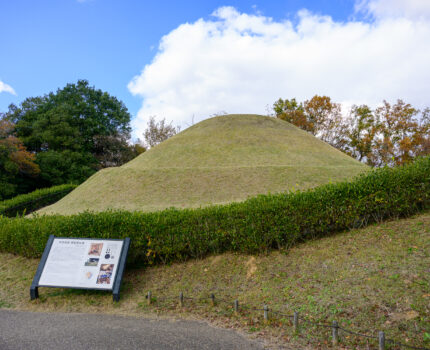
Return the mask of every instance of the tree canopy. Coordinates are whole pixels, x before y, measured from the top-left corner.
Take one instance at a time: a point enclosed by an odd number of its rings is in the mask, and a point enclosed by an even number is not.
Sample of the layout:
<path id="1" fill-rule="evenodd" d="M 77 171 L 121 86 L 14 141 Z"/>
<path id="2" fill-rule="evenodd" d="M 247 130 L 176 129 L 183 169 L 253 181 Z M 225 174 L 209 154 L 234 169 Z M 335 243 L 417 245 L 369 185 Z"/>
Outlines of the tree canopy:
<path id="1" fill-rule="evenodd" d="M 151 148 L 160 143 L 175 135 L 180 131 L 180 127 L 173 127 L 172 122 L 168 125 L 164 117 L 158 122 L 155 121 L 155 117 L 151 116 L 147 124 L 147 128 L 143 134 L 145 141 L 146 145 Z"/>
<path id="2" fill-rule="evenodd" d="M 35 162 L 40 168 L 40 175 L 35 182 L 36 187 L 43 187 L 67 183 L 80 183 L 90 176 L 99 169 L 108 166 L 118 166 L 134 158 L 140 152 L 135 147 L 128 144 L 131 129 L 129 124 L 131 117 L 125 105 L 115 97 L 92 86 L 85 80 L 80 80 L 74 84 L 68 84 L 63 88 L 40 97 L 31 97 L 24 100 L 19 106 L 11 105 L 3 118 L 14 124 L 14 133 L 22 142 L 28 151 L 35 156 Z"/>
<path id="3" fill-rule="evenodd" d="M 22 142 L 17 137 L 13 135 L 14 125 L 9 121 L 3 118 L 0 121 L 0 201 L 13 195 L 17 192 L 17 188 L 23 185 L 23 179 L 34 179 L 40 172 L 40 167 L 34 162 L 35 158 L 34 154 L 28 152 Z"/>
<path id="4" fill-rule="evenodd" d="M 273 108 L 276 117 L 287 121 L 309 132 L 355 158 L 372 166 L 398 165 L 407 163 L 419 156 L 430 154 L 430 109 L 419 110 L 399 99 L 394 105 L 384 100 L 380 107 L 373 109 L 366 105 L 352 106 L 347 116 L 342 116 L 340 104 L 332 102 L 331 97 L 315 95 L 312 99 L 303 102 L 297 102 L 295 98 L 289 99 L 280 99 L 274 103 Z"/>

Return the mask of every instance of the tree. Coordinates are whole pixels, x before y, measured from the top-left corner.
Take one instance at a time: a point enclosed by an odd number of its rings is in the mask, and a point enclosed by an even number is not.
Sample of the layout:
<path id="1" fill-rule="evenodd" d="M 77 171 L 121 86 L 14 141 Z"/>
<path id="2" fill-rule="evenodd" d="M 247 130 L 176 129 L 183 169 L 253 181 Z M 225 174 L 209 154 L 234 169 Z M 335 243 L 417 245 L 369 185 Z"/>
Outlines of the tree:
<path id="1" fill-rule="evenodd" d="M 17 137 L 13 135 L 14 125 L 10 121 L 3 117 L 0 120 L 0 200 L 6 199 L 16 195 L 18 191 L 17 187 L 21 185 L 23 178 L 35 178 L 40 172 L 39 166 L 34 163 L 35 155 L 28 152 L 22 142 Z"/>
<path id="2" fill-rule="evenodd" d="M 345 150 L 347 133 L 346 134 L 347 127 L 341 113 L 341 105 L 337 103 L 332 102 L 330 97 L 316 95 L 309 100 L 305 101 L 303 106 L 305 114 L 309 124 L 313 126 L 312 133 L 322 140 L 343 151 Z"/>
<path id="3" fill-rule="evenodd" d="M 373 166 L 376 165 L 376 161 L 374 151 L 377 144 L 377 136 L 380 129 L 380 125 L 371 108 L 366 105 L 357 106 L 353 105 L 351 109 L 349 119 L 348 119 L 350 127 L 347 133 L 348 137 L 347 146 L 347 153 L 358 160 Z"/>
<path id="4" fill-rule="evenodd" d="M 127 139 L 122 135 L 113 136 L 113 135 L 108 136 L 98 135 L 94 137 L 94 153 L 100 168 L 112 167 L 119 166 L 131 160 L 140 154 L 146 151 L 146 148 L 138 143 L 131 146 L 127 143 Z"/>
<path id="5" fill-rule="evenodd" d="M 169 124 L 167 124 L 165 118 L 164 118 L 158 122 L 155 121 L 155 117 L 151 116 L 148 121 L 147 128 L 143 134 L 146 144 L 151 148 L 160 143 L 177 134 L 180 130 L 179 126 L 176 127 L 172 126 L 172 122 Z"/>
<path id="6" fill-rule="evenodd" d="M 27 98 L 19 106 L 11 105 L 7 114 L 8 118 L 15 123 L 16 134 L 23 142 L 29 151 L 36 154 L 36 162 L 40 167 L 41 173 L 36 187 L 42 187 L 71 182 L 82 182 L 100 168 L 113 165 L 120 165 L 137 154 L 133 152 L 134 147 L 128 144 L 131 129 L 129 125 L 130 115 L 124 104 L 116 98 L 103 91 L 90 86 L 88 81 L 80 80 L 75 84 L 67 84 L 64 88 L 40 97 Z"/>
<path id="7" fill-rule="evenodd" d="M 383 105 L 375 110 L 375 114 L 380 122 L 380 135 L 376 147 L 378 155 L 379 165 L 391 165 L 389 166 L 404 164 L 410 162 L 417 154 L 422 140 L 422 136 L 419 123 L 416 117 L 419 112 L 409 104 L 399 100 L 393 105 L 384 100 Z"/>
<path id="8" fill-rule="evenodd" d="M 427 108 L 422 111 L 419 123 L 419 135 L 417 135 L 416 140 L 418 146 L 416 151 L 418 156 L 425 156 L 430 155 L 430 108 Z"/>
<path id="9" fill-rule="evenodd" d="M 309 132 L 342 151 L 361 161 L 373 166 L 393 166 L 407 163 L 418 156 L 430 154 L 430 109 L 428 108 L 421 112 L 401 100 L 392 105 L 384 100 L 383 105 L 373 110 L 366 105 L 353 106 L 346 120 L 342 117 L 340 104 L 332 102 L 329 97 L 316 95 L 311 99 L 299 104 L 296 99 L 286 100 L 280 99 L 274 103 L 273 107 L 276 117 L 287 121 Z"/>
<path id="10" fill-rule="evenodd" d="M 289 100 L 287 99 L 283 100 L 280 98 L 273 106 L 274 111 L 277 118 L 284 120 L 293 124 L 304 130 L 309 132 L 314 133 L 314 125 L 310 122 L 305 114 L 305 111 L 302 103 L 298 103 L 295 98 Z"/>
<path id="11" fill-rule="evenodd" d="M 340 104 L 335 103 L 331 101 L 330 97 L 315 95 L 312 99 L 308 100 L 303 103 L 298 103 L 295 98 L 290 100 L 286 99 L 284 100 L 280 99 L 272 105 L 277 118 L 287 121 L 316 136 L 335 147 L 344 150 L 346 142 L 345 123 L 342 117 Z"/>

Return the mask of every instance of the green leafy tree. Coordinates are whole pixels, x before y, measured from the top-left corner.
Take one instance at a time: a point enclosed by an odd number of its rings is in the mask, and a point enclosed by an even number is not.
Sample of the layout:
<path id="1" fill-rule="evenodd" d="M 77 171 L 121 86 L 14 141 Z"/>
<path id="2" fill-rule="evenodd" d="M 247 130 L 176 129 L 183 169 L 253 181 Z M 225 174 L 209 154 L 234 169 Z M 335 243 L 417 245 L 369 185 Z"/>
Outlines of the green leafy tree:
<path id="1" fill-rule="evenodd" d="M 347 153 L 358 160 L 373 166 L 376 165 L 376 161 L 374 152 L 378 142 L 377 138 L 381 128 L 381 126 L 377 118 L 371 108 L 366 105 L 356 106 L 355 104 L 351 109 L 349 119 L 349 124 Z"/>
<path id="2" fill-rule="evenodd" d="M 37 187 L 42 187 L 73 182 L 82 182 L 100 168 L 119 165 L 129 160 L 137 154 L 128 143 L 131 129 L 129 125 L 130 115 L 124 104 L 116 98 L 103 91 L 90 86 L 88 81 L 80 80 L 75 84 L 67 84 L 64 88 L 40 97 L 27 98 L 19 106 L 11 105 L 7 114 L 8 118 L 15 123 L 16 134 L 23 142 L 29 151 L 36 154 L 36 163 L 40 166 L 41 172 Z"/>
<path id="3" fill-rule="evenodd" d="M 419 120 L 419 134 L 416 138 L 416 142 L 418 146 L 416 151 L 418 156 L 425 156 L 430 155 L 430 108 L 426 107 L 421 113 L 421 116 Z"/>

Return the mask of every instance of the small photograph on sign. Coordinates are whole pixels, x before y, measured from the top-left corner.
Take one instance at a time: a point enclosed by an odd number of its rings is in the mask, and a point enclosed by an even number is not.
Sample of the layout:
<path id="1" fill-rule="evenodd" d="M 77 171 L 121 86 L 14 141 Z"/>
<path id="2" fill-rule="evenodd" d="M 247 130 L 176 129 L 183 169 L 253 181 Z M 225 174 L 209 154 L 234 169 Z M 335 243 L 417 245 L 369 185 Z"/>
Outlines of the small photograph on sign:
<path id="1" fill-rule="evenodd" d="M 99 275 L 98 275 L 96 284 L 110 284 L 111 282 L 112 275 L 114 266 L 114 264 L 101 264 Z"/>
<path id="2" fill-rule="evenodd" d="M 86 262 L 85 261 L 85 266 L 92 266 L 96 267 L 98 265 L 99 259 L 100 258 L 88 258 Z"/>
<path id="3" fill-rule="evenodd" d="M 89 250 L 88 255 L 92 255 L 99 256 L 101 255 L 101 252 L 103 247 L 103 243 L 92 243 Z"/>

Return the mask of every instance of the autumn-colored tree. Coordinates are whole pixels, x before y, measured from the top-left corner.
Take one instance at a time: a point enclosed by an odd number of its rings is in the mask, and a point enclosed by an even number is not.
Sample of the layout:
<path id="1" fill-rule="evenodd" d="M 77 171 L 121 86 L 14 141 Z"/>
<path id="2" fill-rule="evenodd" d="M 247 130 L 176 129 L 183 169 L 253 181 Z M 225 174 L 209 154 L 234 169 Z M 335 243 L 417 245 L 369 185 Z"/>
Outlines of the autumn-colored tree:
<path id="1" fill-rule="evenodd" d="M 430 109 L 428 108 L 421 112 L 401 100 L 392 105 L 386 101 L 379 108 L 372 110 L 368 105 L 353 106 L 347 119 L 342 116 L 340 104 L 332 102 L 329 97 L 316 95 L 311 99 L 299 104 L 296 99 L 286 100 L 279 99 L 273 106 L 276 117 L 287 121 L 309 132 L 355 158 L 372 166 L 393 166 L 408 163 L 416 157 L 430 154 Z"/>
<path id="2" fill-rule="evenodd" d="M 305 111 L 303 107 L 303 103 L 298 103 L 295 98 L 288 100 L 289 99 L 282 100 L 281 98 L 273 104 L 273 109 L 277 118 L 284 120 L 295 125 L 304 130 L 309 132 L 314 133 L 314 125 L 310 122 L 305 114 Z"/>
<path id="3" fill-rule="evenodd" d="M 339 149 L 344 150 L 346 143 L 346 126 L 341 113 L 341 105 L 337 103 L 332 102 L 331 98 L 327 96 L 322 96 L 316 95 L 310 99 L 304 102 L 304 111 L 309 123 L 313 126 L 313 131 L 312 133 L 324 141 Z"/>
<path id="4" fill-rule="evenodd" d="M 0 199 L 8 198 L 17 194 L 17 189 L 23 177 L 30 178 L 36 177 L 40 172 L 39 166 L 35 162 L 35 155 L 28 152 L 22 142 L 13 134 L 15 125 L 4 117 L 0 118 Z"/>
<path id="5" fill-rule="evenodd" d="M 284 100 L 280 99 L 273 104 L 273 109 L 277 118 L 287 121 L 312 134 L 340 149 L 345 148 L 346 138 L 344 121 L 342 117 L 340 104 L 335 103 L 331 101 L 330 97 L 316 95 L 303 103 L 298 103 L 295 98 L 290 100 L 286 99 Z"/>
<path id="6" fill-rule="evenodd" d="M 422 140 L 422 136 L 419 123 L 416 117 L 419 111 L 401 100 L 392 105 L 388 102 L 384 100 L 383 105 L 375 110 L 375 114 L 380 122 L 380 133 L 376 147 L 378 163 L 377 165 L 391 165 L 389 166 L 404 164 L 409 162 L 417 156 Z"/>

